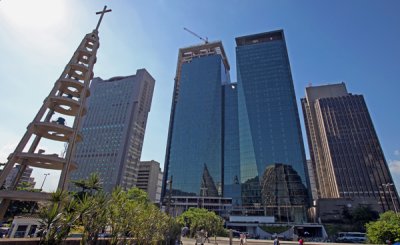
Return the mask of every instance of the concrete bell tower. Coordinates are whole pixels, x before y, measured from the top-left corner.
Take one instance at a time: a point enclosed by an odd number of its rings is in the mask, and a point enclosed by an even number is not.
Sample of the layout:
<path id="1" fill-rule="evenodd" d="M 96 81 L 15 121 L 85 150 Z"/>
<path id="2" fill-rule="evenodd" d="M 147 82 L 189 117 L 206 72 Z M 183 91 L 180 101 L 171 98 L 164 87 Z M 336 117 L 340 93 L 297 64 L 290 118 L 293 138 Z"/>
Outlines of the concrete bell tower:
<path id="1" fill-rule="evenodd" d="M 10 172 L 16 164 L 22 165 L 13 182 L 9 188 L 4 190 L 0 190 L 0 218 L 3 217 L 11 200 L 32 201 L 41 201 L 50 199 L 50 193 L 42 192 L 32 192 L 16 190 L 22 175 L 28 166 L 45 169 L 61 170 L 61 174 L 58 185 L 58 189 L 65 190 L 67 189 L 69 173 L 78 167 L 72 160 L 74 154 L 76 143 L 83 140 L 81 135 L 78 131 L 81 120 L 86 112 L 85 102 L 87 97 L 90 96 L 89 85 L 93 77 L 93 68 L 96 61 L 96 54 L 99 47 L 99 41 L 98 30 L 104 14 L 112 11 L 105 6 L 104 9 L 96 14 L 100 14 L 100 18 L 96 27 L 91 33 L 86 34 L 59 78 L 58 78 L 49 94 L 45 99 L 40 109 L 33 120 L 27 127 L 26 131 L 13 153 L 9 155 L 8 160 L 3 170 L 0 175 L 0 186 L 2 186 Z M 43 150 L 39 149 L 39 144 L 43 138 L 50 142 L 65 142 L 65 154 L 61 155 L 55 154 L 45 154 Z M 69 126 L 66 125 L 64 116 L 68 116 L 73 123 Z"/>

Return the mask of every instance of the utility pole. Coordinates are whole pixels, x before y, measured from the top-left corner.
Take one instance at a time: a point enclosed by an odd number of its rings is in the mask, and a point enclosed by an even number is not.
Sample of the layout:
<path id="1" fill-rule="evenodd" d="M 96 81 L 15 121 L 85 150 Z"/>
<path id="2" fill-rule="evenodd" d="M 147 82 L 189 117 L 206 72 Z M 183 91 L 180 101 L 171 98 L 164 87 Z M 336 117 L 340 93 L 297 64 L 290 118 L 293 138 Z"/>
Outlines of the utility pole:
<path id="1" fill-rule="evenodd" d="M 206 191 L 209 189 L 206 187 L 201 187 L 202 204 L 201 208 L 204 208 L 204 204 L 205 198 L 204 198 L 206 195 Z"/>
<path id="2" fill-rule="evenodd" d="M 387 183 L 385 184 L 381 184 L 385 187 L 384 188 L 388 190 L 390 195 L 391 201 L 393 205 L 395 213 L 396 213 L 397 216 L 398 212 L 398 211 L 395 203 L 393 198 L 390 186 L 392 186 L 395 184 L 391 183 Z"/>

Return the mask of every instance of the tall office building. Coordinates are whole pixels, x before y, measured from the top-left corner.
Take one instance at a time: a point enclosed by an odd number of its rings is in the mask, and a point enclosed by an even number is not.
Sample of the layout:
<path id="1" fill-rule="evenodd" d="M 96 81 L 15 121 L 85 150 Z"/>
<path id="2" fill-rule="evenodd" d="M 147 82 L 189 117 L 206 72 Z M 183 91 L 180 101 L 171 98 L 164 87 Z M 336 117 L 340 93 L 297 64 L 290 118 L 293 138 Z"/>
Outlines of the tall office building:
<path id="1" fill-rule="evenodd" d="M 229 65 L 221 42 L 213 42 L 180 49 L 178 59 L 170 120 L 164 172 L 163 191 L 165 196 L 167 186 L 166 181 L 173 177 L 172 196 L 199 196 L 222 197 L 223 147 L 222 143 L 223 131 L 222 112 L 223 114 L 222 84 L 229 83 Z"/>
<path id="2" fill-rule="evenodd" d="M 269 216 L 274 216 L 276 220 L 300 222 L 306 219 L 305 215 L 308 204 L 308 181 L 304 148 L 295 94 L 284 34 L 282 30 L 240 37 L 236 38 L 238 112 L 240 151 L 240 178 L 242 197 L 242 205 L 255 214 L 263 214 Z"/>
<path id="3" fill-rule="evenodd" d="M 137 179 L 138 169 L 146 126 L 148 114 L 150 110 L 155 81 L 149 73 L 144 69 L 139 69 L 135 75 L 123 77 L 115 77 L 108 80 L 103 80 L 100 78 L 93 78 L 90 88 L 92 93 L 88 101 L 88 114 L 84 117 L 81 131 L 83 135 L 84 139 L 77 147 L 75 158 L 79 168 L 71 174 L 71 180 L 86 179 L 91 173 L 98 172 L 102 180 L 105 191 L 111 191 L 115 186 L 119 185 L 126 189 L 135 186 Z"/>
<path id="4" fill-rule="evenodd" d="M 177 73 L 175 83 L 165 164 L 164 197 L 166 193 L 167 181 L 173 176 L 172 196 L 220 197 L 231 199 L 232 206 L 229 211 L 231 215 L 273 216 L 276 221 L 304 221 L 308 203 L 307 176 L 304 150 L 296 101 L 283 31 L 271 32 L 236 38 L 238 83 L 231 83 L 229 77 L 229 65 L 220 42 L 210 43 L 182 49 L 179 53 Z"/>
<path id="5" fill-rule="evenodd" d="M 36 183 L 33 177 L 31 177 L 32 171 L 33 173 L 33 168 L 29 167 L 26 167 L 19 181 L 19 183 L 17 186 L 17 187 L 21 186 L 22 183 L 26 183 L 25 184 L 33 189 L 34 188 Z M 15 180 L 19 171 L 21 167 L 21 165 L 16 165 L 10 172 L 5 181 L 3 187 L 6 189 L 10 188 Z"/>
<path id="6" fill-rule="evenodd" d="M 240 155 L 239 132 L 238 110 L 237 87 L 237 83 L 232 83 L 223 85 L 223 92 L 224 112 L 223 116 L 224 134 L 223 140 L 224 158 L 224 172 L 223 179 L 224 185 L 223 196 L 232 198 L 232 209 L 231 214 L 235 214 L 234 209 L 238 210 L 239 214 L 242 210 L 242 197 L 240 177 L 241 176 Z"/>
<path id="7" fill-rule="evenodd" d="M 376 209 L 382 211 L 390 209 L 399 211 L 399 199 L 381 147 L 364 99 L 362 95 L 355 95 L 348 93 L 344 83 L 306 88 L 306 98 L 302 99 L 303 112 L 305 120 L 312 164 L 318 192 L 317 199 L 332 198 L 349 198 L 362 200 L 373 200 L 374 204 L 368 201 Z"/>
<path id="8" fill-rule="evenodd" d="M 141 161 L 139 165 L 138 178 L 137 177 L 136 187 L 146 192 L 147 192 L 149 199 L 154 203 L 159 203 L 160 199 L 161 192 L 162 172 L 160 168 L 160 163 L 153 160 L 151 161 Z"/>

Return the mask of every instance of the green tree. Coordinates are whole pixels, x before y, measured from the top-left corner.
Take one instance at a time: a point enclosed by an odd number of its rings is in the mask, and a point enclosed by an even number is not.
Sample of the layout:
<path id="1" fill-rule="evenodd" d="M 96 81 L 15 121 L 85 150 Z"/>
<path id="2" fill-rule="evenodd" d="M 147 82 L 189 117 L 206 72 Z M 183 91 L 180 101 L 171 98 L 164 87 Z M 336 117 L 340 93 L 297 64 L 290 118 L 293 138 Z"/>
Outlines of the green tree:
<path id="1" fill-rule="evenodd" d="M 91 173 L 88 179 L 84 179 L 73 181 L 71 182 L 77 187 L 82 189 L 81 191 L 77 193 L 77 197 L 80 198 L 82 198 L 87 192 L 89 195 L 93 195 L 96 192 L 102 190 L 102 183 L 100 177 L 101 176 L 97 173 Z"/>
<path id="2" fill-rule="evenodd" d="M 76 201 L 72 198 L 71 198 L 64 192 L 60 190 L 55 191 L 57 192 L 52 193 L 50 203 L 46 206 L 42 207 L 39 212 L 40 221 L 41 225 L 39 229 L 39 233 L 41 233 L 41 237 L 40 244 L 61 244 L 62 242 L 67 236 L 71 228 L 73 228 L 75 224 L 78 217 L 75 212 L 77 205 Z"/>
<path id="3" fill-rule="evenodd" d="M 134 213 L 134 218 L 130 226 L 130 232 L 133 236 L 135 241 L 137 241 L 137 244 L 155 244 L 163 240 L 166 233 L 172 238 L 175 238 L 172 232 L 170 232 L 171 218 L 166 214 L 161 212 L 155 205 L 151 204 L 146 205 L 142 203 L 137 203 L 137 209 Z"/>
<path id="4" fill-rule="evenodd" d="M 107 207 L 109 200 L 108 196 L 103 192 L 96 192 L 93 196 L 87 193 L 80 199 L 78 201 L 78 206 L 77 210 L 79 225 L 82 225 L 84 229 L 81 244 L 97 244 L 98 236 L 107 225 Z"/>
<path id="5" fill-rule="evenodd" d="M 97 244 L 98 236 L 106 227 L 110 228 L 112 237 L 110 243 L 113 244 L 137 244 L 141 245 L 156 244 L 166 239 L 175 239 L 180 232 L 180 228 L 174 219 L 166 214 L 161 212 L 158 207 L 151 203 L 145 192 L 136 188 L 124 191 L 119 187 L 114 190 L 109 197 L 100 189 L 95 189 L 85 184 L 85 190 L 79 195 L 58 191 L 52 194 L 51 201 L 44 207 L 40 211 L 41 225 L 40 230 L 42 234 L 40 244 L 60 244 L 67 236 L 70 231 L 78 227 L 82 227 L 84 233 L 80 244 Z M 98 183 L 97 180 L 92 183 Z M 90 188 L 94 191 L 90 192 Z"/>
<path id="6" fill-rule="evenodd" d="M 167 236 L 173 233 L 172 230 L 177 227 L 172 218 L 160 211 L 155 205 L 150 203 L 147 193 L 137 188 L 134 188 L 124 191 L 119 187 L 114 189 L 111 195 L 111 199 L 107 207 L 108 211 L 108 224 L 111 229 L 111 244 L 116 244 L 120 243 L 125 244 L 155 244 L 163 240 Z"/>
<path id="7" fill-rule="evenodd" d="M 90 194 L 92 195 L 94 191 L 99 191 L 103 189 L 102 184 L 100 177 L 101 176 L 97 173 L 92 173 L 87 180 L 87 189 L 88 189 Z"/>
<path id="8" fill-rule="evenodd" d="M 139 203 L 146 204 L 146 205 L 150 203 L 150 199 L 148 198 L 148 194 L 144 191 L 138 188 L 134 187 L 135 188 L 132 188 L 127 191 L 127 195 L 129 199 L 134 200 Z"/>
<path id="9" fill-rule="evenodd" d="M 111 229 L 111 244 L 118 244 L 119 240 L 125 244 L 133 242 L 133 240 L 128 238 L 135 236 L 140 237 L 144 227 L 143 222 L 143 218 L 146 214 L 146 209 L 149 204 L 149 200 L 147 196 L 147 193 L 135 187 L 130 189 L 127 191 L 123 191 L 121 187 L 118 187 L 113 190 L 108 208 L 108 223 Z"/>
<path id="10" fill-rule="evenodd" d="M 367 236 L 370 242 L 376 244 L 380 243 L 380 244 L 384 243 L 388 240 L 395 242 L 400 242 L 400 216 L 396 214 L 392 211 L 388 211 L 380 215 L 380 218 L 376 221 L 369 222 L 366 226 L 367 230 Z"/>
<path id="11" fill-rule="evenodd" d="M 355 230 L 364 231 L 366 230 L 365 226 L 368 222 L 377 220 L 379 217 L 379 213 L 375 211 L 369 206 L 358 206 L 357 208 L 353 210 L 351 214 L 352 218 L 351 220 Z"/>
<path id="12" fill-rule="evenodd" d="M 77 213 L 78 217 L 76 225 L 83 227 L 83 236 L 80 244 L 96 244 L 98 239 L 98 235 L 104 230 L 107 225 L 107 216 L 108 208 L 107 208 L 110 197 L 102 191 L 102 184 L 99 173 L 92 173 L 87 179 L 72 181 L 76 186 L 82 189 L 81 191 L 73 195 L 78 205 L 75 211 Z"/>
<path id="13" fill-rule="evenodd" d="M 119 239 L 124 236 L 126 231 L 128 230 L 129 222 L 128 223 L 129 218 L 127 215 L 127 211 L 130 207 L 129 201 L 127 194 L 123 191 L 121 187 L 116 187 L 111 194 L 111 198 L 108 207 L 107 205 L 108 213 L 108 224 L 111 230 L 111 244 L 117 244 Z"/>
<path id="14" fill-rule="evenodd" d="M 190 229 L 190 235 L 193 236 L 196 231 L 203 229 L 207 231 L 211 235 L 215 236 L 223 231 L 223 219 L 214 213 L 205 209 L 195 208 L 188 208 L 190 209 L 183 213 L 177 218 L 177 222 L 182 226 L 187 225 Z"/>

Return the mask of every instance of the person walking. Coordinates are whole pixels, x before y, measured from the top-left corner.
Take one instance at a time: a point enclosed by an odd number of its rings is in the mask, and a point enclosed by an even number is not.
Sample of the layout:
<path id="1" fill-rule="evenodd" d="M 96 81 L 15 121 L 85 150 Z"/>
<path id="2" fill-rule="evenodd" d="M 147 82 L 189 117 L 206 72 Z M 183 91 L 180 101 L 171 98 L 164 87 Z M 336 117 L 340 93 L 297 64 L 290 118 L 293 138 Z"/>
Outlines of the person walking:
<path id="1" fill-rule="evenodd" d="M 205 231 L 205 243 L 207 240 L 207 243 L 210 243 L 208 233 L 208 231 Z"/>
<path id="2" fill-rule="evenodd" d="M 274 240 L 274 241 L 273 245 L 280 245 L 280 243 L 278 238 L 277 236 Z"/>
<path id="3" fill-rule="evenodd" d="M 299 245 L 304 245 L 304 241 L 302 237 L 299 237 L 298 244 Z"/>
<path id="4" fill-rule="evenodd" d="M 244 233 L 240 233 L 240 245 L 244 245 Z"/>

